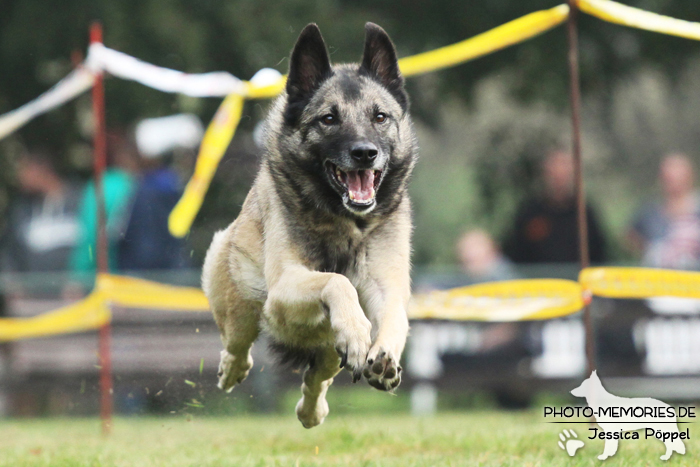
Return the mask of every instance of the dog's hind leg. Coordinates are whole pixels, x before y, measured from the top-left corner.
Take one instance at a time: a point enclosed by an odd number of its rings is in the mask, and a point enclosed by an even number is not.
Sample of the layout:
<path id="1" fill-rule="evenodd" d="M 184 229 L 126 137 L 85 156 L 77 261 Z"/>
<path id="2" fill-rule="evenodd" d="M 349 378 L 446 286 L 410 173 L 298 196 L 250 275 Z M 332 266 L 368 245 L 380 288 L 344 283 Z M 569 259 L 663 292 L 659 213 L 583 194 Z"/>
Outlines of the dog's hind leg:
<path id="1" fill-rule="evenodd" d="M 219 325 L 221 333 L 221 339 L 225 349 L 221 351 L 221 358 L 218 373 L 218 388 L 230 392 L 236 384 L 240 384 L 248 375 L 253 365 L 253 360 L 251 354 L 252 346 L 259 333 L 258 316 L 260 305 L 253 304 L 241 301 L 237 304 L 233 304 L 225 313 L 220 313 L 216 320 Z"/>
<path id="2" fill-rule="evenodd" d="M 230 247 L 226 241 L 225 232 L 219 232 L 215 236 L 206 258 L 203 270 L 203 289 L 209 301 L 216 322 L 219 328 L 224 349 L 221 353 L 221 357 L 218 374 L 219 379 L 218 388 L 230 392 L 236 384 L 241 383 L 247 376 L 253 364 L 251 353 L 252 345 L 259 333 L 259 322 L 262 306 L 260 302 L 243 298 L 238 283 L 231 278 L 229 255 Z"/>
<path id="3" fill-rule="evenodd" d="M 340 359 L 336 351 L 333 347 L 328 347 L 319 350 L 311 364 L 304 374 L 302 388 L 302 397 L 299 401 L 296 407 L 296 413 L 304 428 L 311 428 L 322 423 L 329 412 L 328 404 L 325 397 L 329 386 L 333 383 L 333 378 L 340 370 L 339 364 Z"/>

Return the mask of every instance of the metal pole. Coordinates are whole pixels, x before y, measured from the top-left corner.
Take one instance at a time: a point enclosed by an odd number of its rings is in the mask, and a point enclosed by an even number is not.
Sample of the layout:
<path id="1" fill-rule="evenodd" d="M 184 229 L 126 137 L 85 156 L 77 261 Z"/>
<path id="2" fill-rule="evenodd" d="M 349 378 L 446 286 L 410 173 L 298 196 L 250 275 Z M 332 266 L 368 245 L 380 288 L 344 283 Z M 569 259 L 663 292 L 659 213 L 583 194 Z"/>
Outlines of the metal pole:
<path id="1" fill-rule="evenodd" d="M 568 48 L 568 62 L 570 82 L 570 101 L 572 121 L 572 153 L 574 161 L 574 179 L 577 207 L 577 217 L 579 240 L 579 253 L 581 270 L 587 268 L 590 264 L 586 205 L 582 162 L 580 120 L 580 84 L 577 21 L 579 12 L 577 0 L 568 0 L 570 11 L 567 24 Z M 589 303 L 587 302 L 584 308 L 585 348 L 588 374 L 590 375 L 596 368 L 596 359 L 595 342 Z"/>
<path id="2" fill-rule="evenodd" d="M 103 182 L 103 176 L 106 166 L 106 132 L 103 75 L 99 72 L 95 77 L 92 95 L 93 118 L 95 123 L 94 144 L 94 180 L 98 213 L 96 254 L 98 274 L 108 273 L 108 247 L 106 229 L 106 215 Z M 100 381 L 102 434 L 106 435 L 110 434 L 113 402 L 113 388 L 111 362 L 111 324 L 107 323 L 100 328 L 99 337 Z M 98 22 L 93 22 L 90 28 L 90 43 L 102 43 L 102 25 Z"/>

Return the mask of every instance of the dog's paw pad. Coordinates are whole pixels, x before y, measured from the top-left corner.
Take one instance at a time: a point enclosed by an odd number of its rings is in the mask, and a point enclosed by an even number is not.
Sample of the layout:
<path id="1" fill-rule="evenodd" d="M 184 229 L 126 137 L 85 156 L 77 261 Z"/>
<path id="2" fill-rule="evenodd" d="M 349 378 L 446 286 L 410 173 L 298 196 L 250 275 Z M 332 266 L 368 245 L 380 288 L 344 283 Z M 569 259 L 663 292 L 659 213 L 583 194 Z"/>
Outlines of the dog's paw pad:
<path id="1" fill-rule="evenodd" d="M 400 384 L 402 368 L 395 357 L 391 353 L 380 349 L 375 352 L 371 351 L 364 368 L 363 374 L 371 386 L 383 391 L 392 391 Z"/>
<path id="2" fill-rule="evenodd" d="M 584 442 L 580 440 L 576 439 L 577 437 L 576 433 L 572 430 L 563 429 L 559 436 L 560 440 L 557 445 L 563 450 L 567 452 L 569 456 L 573 457 L 578 450 L 584 446 Z"/>
<path id="3" fill-rule="evenodd" d="M 235 385 L 240 383 L 246 379 L 253 364 L 252 358 L 249 354 L 243 357 L 236 357 L 232 355 L 227 351 L 222 350 L 218 373 L 218 387 L 227 392 L 231 392 Z"/>

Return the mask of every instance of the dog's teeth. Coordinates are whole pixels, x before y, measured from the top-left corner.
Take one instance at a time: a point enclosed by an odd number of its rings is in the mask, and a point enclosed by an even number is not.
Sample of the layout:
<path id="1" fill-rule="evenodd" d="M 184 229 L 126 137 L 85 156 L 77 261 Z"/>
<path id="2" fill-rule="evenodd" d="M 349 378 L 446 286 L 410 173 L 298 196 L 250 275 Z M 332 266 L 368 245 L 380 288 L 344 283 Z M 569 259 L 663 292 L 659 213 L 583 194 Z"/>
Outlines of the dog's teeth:
<path id="1" fill-rule="evenodd" d="M 355 197 L 354 198 L 354 193 L 351 191 L 349 191 L 349 198 L 354 201 Z"/>
<path id="2" fill-rule="evenodd" d="M 375 191 L 373 187 L 371 187 L 370 192 L 370 200 L 372 197 L 373 199 L 375 195 Z"/>

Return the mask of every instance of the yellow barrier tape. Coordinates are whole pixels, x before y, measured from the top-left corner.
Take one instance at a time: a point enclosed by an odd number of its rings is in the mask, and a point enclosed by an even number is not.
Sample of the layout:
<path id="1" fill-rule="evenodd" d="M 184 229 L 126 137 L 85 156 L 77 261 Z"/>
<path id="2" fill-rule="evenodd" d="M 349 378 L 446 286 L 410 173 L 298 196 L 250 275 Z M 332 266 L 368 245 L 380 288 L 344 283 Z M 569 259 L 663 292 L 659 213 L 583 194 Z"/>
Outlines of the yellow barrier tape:
<path id="1" fill-rule="evenodd" d="M 700 23 L 691 22 L 653 13 L 608 0 L 578 0 L 578 5 L 581 11 L 597 17 L 606 21 L 622 25 L 681 37 L 700 41 Z"/>
<path id="2" fill-rule="evenodd" d="M 618 298 L 646 298 L 667 296 L 700 299 L 700 272 L 693 272 L 640 268 L 606 268 L 588 268 L 582 271 L 578 282 L 555 279 L 528 279 L 480 284 L 443 291 L 437 291 L 413 295 L 409 309 L 409 319 L 433 319 L 501 322 L 508 321 L 543 320 L 563 317 L 577 312 L 584 307 L 583 292 L 603 297 Z M 205 311 L 209 309 L 208 301 L 199 288 L 169 286 L 146 280 L 116 275 L 100 274 L 97 279 L 95 290 L 83 301 L 31 318 L 0 318 L 0 342 L 96 329 L 110 321 L 109 303 L 132 308 L 144 308 L 179 311 Z"/>
<path id="3" fill-rule="evenodd" d="M 166 285 L 146 280 L 123 276 L 111 275 L 99 275 L 97 281 L 97 288 L 106 299 L 113 303 L 124 307 L 184 311 L 209 311 L 208 301 L 201 289 L 192 287 L 183 287 Z"/>
<path id="4" fill-rule="evenodd" d="M 169 230 L 174 237 L 182 237 L 186 235 L 200 208 L 216 169 L 234 134 L 240 120 L 245 99 L 243 96 L 232 94 L 226 97 L 217 111 L 204 136 L 198 155 L 194 173 L 187 185 L 181 198 L 169 216 Z"/>
<path id="5" fill-rule="evenodd" d="M 480 321 L 514 321 L 550 319 L 566 316 L 581 310 L 584 306 L 581 287 L 577 282 L 555 279 L 532 279 L 499 282 L 482 284 L 458 288 L 445 291 L 437 291 L 414 295 L 409 308 L 409 319 L 420 319 L 469 320 Z"/>
<path id="6" fill-rule="evenodd" d="M 109 322 L 111 318 L 110 312 L 102 296 L 94 292 L 80 302 L 37 316 L 29 318 L 0 318 L 0 342 L 62 334 L 84 331 L 98 328 Z"/>
<path id="7" fill-rule="evenodd" d="M 135 278 L 99 273 L 94 291 L 81 301 L 41 315 L 29 318 L 0 318 L 0 342 L 90 330 L 98 328 L 111 321 L 109 306 L 110 302 L 125 307 L 180 311 L 207 311 L 209 307 L 208 302 L 202 291 L 198 288 L 170 286 Z"/>
<path id="8" fill-rule="evenodd" d="M 560 24 L 568 18 L 569 7 L 564 4 L 547 10 L 538 11 L 509 22 L 483 33 L 458 43 L 398 60 L 401 71 L 405 76 L 411 76 L 454 66 L 521 42 L 545 32 Z"/>
<path id="9" fill-rule="evenodd" d="M 286 84 L 286 75 L 283 75 L 276 83 L 263 86 L 258 86 L 251 82 L 246 82 L 247 85 L 246 98 L 251 99 L 262 99 L 275 97 L 283 91 Z"/>
<path id="10" fill-rule="evenodd" d="M 286 75 L 276 82 L 262 87 L 247 81 L 245 95 L 230 95 L 225 99 L 208 128 L 200 149 L 194 174 L 188 183 L 182 197 L 169 216 L 169 230 L 173 236 L 182 237 L 186 235 L 200 208 L 216 168 L 234 133 L 239 121 L 244 99 L 272 98 L 282 92 L 286 82 Z M 409 76 L 454 66 L 504 48 L 540 34 L 558 25 L 568 17 L 568 5 L 561 5 L 554 8 L 529 14 L 459 43 L 401 59 L 399 63 L 402 73 Z"/>
<path id="11" fill-rule="evenodd" d="M 613 298 L 645 298 L 669 296 L 683 298 L 693 298 L 700 299 L 700 272 L 694 272 L 644 268 L 630 268 L 603 267 L 599 268 L 588 268 L 580 272 L 579 281 L 584 289 L 597 296 Z"/>

